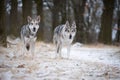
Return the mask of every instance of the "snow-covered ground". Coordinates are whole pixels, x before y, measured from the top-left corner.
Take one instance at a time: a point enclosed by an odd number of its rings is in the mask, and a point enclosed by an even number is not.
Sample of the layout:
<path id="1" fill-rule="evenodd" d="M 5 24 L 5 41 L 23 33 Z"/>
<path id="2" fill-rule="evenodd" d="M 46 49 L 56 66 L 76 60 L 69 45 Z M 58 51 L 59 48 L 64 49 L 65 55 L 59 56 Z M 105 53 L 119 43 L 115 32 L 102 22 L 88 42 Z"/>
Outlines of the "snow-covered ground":
<path id="1" fill-rule="evenodd" d="M 120 80 L 120 47 L 111 46 L 101 45 L 102 44 L 96 45 L 83 45 L 79 43 L 77 43 L 73 44 L 71 49 L 70 58 L 68 59 L 66 59 L 66 48 L 63 48 L 62 53 L 63 59 L 54 59 L 55 51 L 55 47 L 53 44 L 49 44 L 41 42 L 37 42 L 36 44 L 36 48 L 35 52 L 36 54 L 34 58 L 22 56 L 20 56 L 21 51 L 20 44 L 11 46 L 12 47 L 6 48 L 0 47 L 0 80 Z"/>

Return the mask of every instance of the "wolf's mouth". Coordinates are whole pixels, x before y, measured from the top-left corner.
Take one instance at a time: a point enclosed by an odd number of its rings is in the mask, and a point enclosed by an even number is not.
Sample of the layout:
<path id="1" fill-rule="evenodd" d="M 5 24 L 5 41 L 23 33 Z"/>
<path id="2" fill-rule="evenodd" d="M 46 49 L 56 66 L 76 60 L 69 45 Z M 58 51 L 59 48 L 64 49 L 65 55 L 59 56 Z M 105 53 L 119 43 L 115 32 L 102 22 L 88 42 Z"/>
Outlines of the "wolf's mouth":
<path id="1" fill-rule="evenodd" d="M 34 33 L 36 30 L 36 28 L 33 28 Z"/>
<path id="2" fill-rule="evenodd" d="M 73 38 L 72 37 L 72 35 L 70 33 L 69 39 Z"/>

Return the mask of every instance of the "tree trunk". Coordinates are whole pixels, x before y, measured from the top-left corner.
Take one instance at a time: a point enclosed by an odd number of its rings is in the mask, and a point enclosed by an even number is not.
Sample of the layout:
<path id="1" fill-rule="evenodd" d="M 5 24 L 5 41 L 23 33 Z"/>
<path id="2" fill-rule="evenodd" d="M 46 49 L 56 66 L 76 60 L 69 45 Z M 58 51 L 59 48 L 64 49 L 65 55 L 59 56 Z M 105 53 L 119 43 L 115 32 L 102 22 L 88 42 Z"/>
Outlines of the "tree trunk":
<path id="1" fill-rule="evenodd" d="M 119 42 L 120 42 L 120 5 L 119 7 L 120 3 L 120 0 L 117 1 L 118 5 L 118 12 L 117 13 L 118 19 L 117 23 L 118 21 L 118 29 L 116 35 L 116 41 Z"/>
<path id="2" fill-rule="evenodd" d="M 120 42 L 120 29 L 119 31 L 120 27 L 120 15 L 118 17 L 118 28 L 116 36 L 116 41 L 119 42 Z M 119 13 L 120 14 L 120 10 Z"/>
<path id="3" fill-rule="evenodd" d="M 6 46 L 6 32 L 5 19 L 5 15 L 6 17 L 5 12 L 5 0 L 1 0 L 0 3 L 0 45 L 7 47 Z"/>
<path id="4" fill-rule="evenodd" d="M 62 0 L 61 12 L 62 14 L 62 21 L 61 22 L 62 24 L 66 22 L 67 18 L 66 14 L 67 16 L 66 8 L 67 0 Z"/>
<path id="5" fill-rule="evenodd" d="M 22 0 L 23 6 L 22 5 L 23 18 L 23 23 L 27 23 L 27 16 L 32 16 L 32 0 Z"/>
<path id="6" fill-rule="evenodd" d="M 54 5 L 51 10 L 52 12 L 52 36 L 54 31 L 54 30 L 60 23 L 60 17 L 59 13 L 61 13 L 60 9 L 61 7 L 60 8 L 61 1 L 59 0 L 53 0 L 53 3 Z"/>
<path id="7" fill-rule="evenodd" d="M 53 7 L 52 11 L 52 15 L 53 19 L 52 17 L 53 21 L 52 25 L 53 23 L 53 31 L 55 27 L 59 25 L 59 19 L 60 7 L 60 2 L 62 1 L 58 0 L 53 0 L 54 7 Z"/>
<path id="8" fill-rule="evenodd" d="M 103 11 L 101 24 L 101 28 L 99 36 L 99 42 L 101 42 L 105 44 L 111 44 L 112 40 L 112 26 L 113 14 L 114 4 L 114 0 L 103 0 L 104 6 L 105 7 Z"/>
<path id="9" fill-rule="evenodd" d="M 10 17 L 10 34 L 13 34 L 14 36 L 18 36 L 18 32 L 19 26 L 16 24 L 18 24 L 17 17 L 17 4 L 18 6 L 17 0 L 11 0 L 11 4 Z"/>
<path id="10" fill-rule="evenodd" d="M 86 34 L 83 29 L 85 27 L 83 15 L 84 11 L 84 7 L 86 2 L 86 0 L 72 0 L 74 11 L 75 19 L 77 28 L 77 32 L 75 41 L 81 42 L 85 43 L 86 41 Z"/>
<path id="11" fill-rule="evenodd" d="M 35 1 L 37 5 L 37 15 L 40 15 L 41 19 L 40 22 L 40 26 L 38 31 L 38 35 L 37 33 L 38 36 L 38 39 L 41 40 L 43 40 L 43 36 L 44 32 L 43 29 L 44 25 L 43 18 L 43 0 L 35 0 Z"/>

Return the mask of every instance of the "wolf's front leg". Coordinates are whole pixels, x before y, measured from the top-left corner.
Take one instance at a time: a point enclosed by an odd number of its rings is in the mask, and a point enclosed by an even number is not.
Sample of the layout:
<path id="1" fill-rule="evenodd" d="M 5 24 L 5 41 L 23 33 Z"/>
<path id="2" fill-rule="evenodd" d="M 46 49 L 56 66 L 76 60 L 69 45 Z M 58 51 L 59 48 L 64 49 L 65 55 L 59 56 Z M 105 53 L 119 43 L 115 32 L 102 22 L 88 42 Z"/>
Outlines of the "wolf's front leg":
<path id="1" fill-rule="evenodd" d="M 61 44 L 56 44 L 57 49 L 56 50 L 56 58 L 61 58 Z"/>
<path id="2" fill-rule="evenodd" d="M 70 51 L 71 45 L 68 45 L 67 48 L 67 59 L 69 59 L 70 55 Z"/>
<path id="3" fill-rule="evenodd" d="M 31 47 L 29 42 L 29 38 L 25 37 L 24 38 L 24 44 L 23 42 L 24 46 L 24 55 L 27 56 L 29 54 L 30 48 Z"/>
<path id="4" fill-rule="evenodd" d="M 24 40 L 23 45 L 22 49 L 23 47 L 23 55 L 26 56 L 27 56 L 28 52 L 28 49 L 27 48 L 29 47 L 28 42 Z"/>
<path id="5" fill-rule="evenodd" d="M 56 47 L 55 58 L 58 58 L 59 52 L 59 46 L 56 42 Z"/>
<path id="6" fill-rule="evenodd" d="M 35 56 L 35 43 L 37 38 L 36 37 L 32 39 L 34 40 L 31 41 L 31 54 L 34 58 Z"/>
<path id="7" fill-rule="evenodd" d="M 24 56 L 26 55 L 26 43 L 25 45 L 24 41 L 22 41 L 21 51 L 21 55 Z"/>
<path id="8" fill-rule="evenodd" d="M 34 43 L 36 42 L 31 42 L 30 45 L 30 49 L 29 54 L 31 57 L 35 57 L 34 56 L 35 51 L 34 53 L 35 49 L 34 51 L 35 48 L 35 44 Z"/>
<path id="9" fill-rule="evenodd" d="M 62 52 L 61 54 L 62 50 L 62 44 L 60 44 L 59 47 L 59 57 L 62 58 Z"/>

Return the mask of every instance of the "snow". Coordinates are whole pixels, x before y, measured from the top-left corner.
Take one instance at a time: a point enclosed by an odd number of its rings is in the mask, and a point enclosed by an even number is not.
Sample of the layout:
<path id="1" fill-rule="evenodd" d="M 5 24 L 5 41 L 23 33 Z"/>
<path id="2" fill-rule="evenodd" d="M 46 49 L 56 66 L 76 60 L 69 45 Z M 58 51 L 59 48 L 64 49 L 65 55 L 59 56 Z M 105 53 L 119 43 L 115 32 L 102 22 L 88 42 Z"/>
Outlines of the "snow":
<path id="1" fill-rule="evenodd" d="M 120 47 L 101 45 L 102 44 L 94 45 L 85 45 L 81 43 L 76 42 L 76 43 L 72 45 L 69 59 L 66 59 L 67 52 L 66 48 L 64 48 L 62 49 L 62 53 L 63 59 L 56 59 L 54 58 L 55 54 L 55 47 L 53 44 L 49 44 L 42 42 L 36 42 L 36 48 L 35 52 L 36 54 L 34 58 L 32 58 L 28 56 L 26 57 L 20 54 L 20 46 L 22 45 L 17 44 L 9 47 L 7 48 L 0 47 L 0 76 L 0 80 L 120 80 Z M 4 75 L 6 78 L 3 79 Z"/>
<path id="2" fill-rule="evenodd" d="M 120 60 L 116 58 L 118 56 L 115 56 L 115 51 L 116 53 L 117 49 L 111 48 L 89 48 L 83 47 L 81 48 L 73 48 L 72 52 L 71 53 L 71 57 L 69 58 L 74 59 L 78 59 L 88 61 L 97 62 L 101 62 L 107 64 L 117 65 L 120 66 L 119 61 L 120 63 Z"/>
<path id="3" fill-rule="evenodd" d="M 0 80 L 11 80 L 12 75 L 11 71 L 7 71 L 9 72 L 5 72 L 1 73 L 0 78 L 1 76 Z"/>

